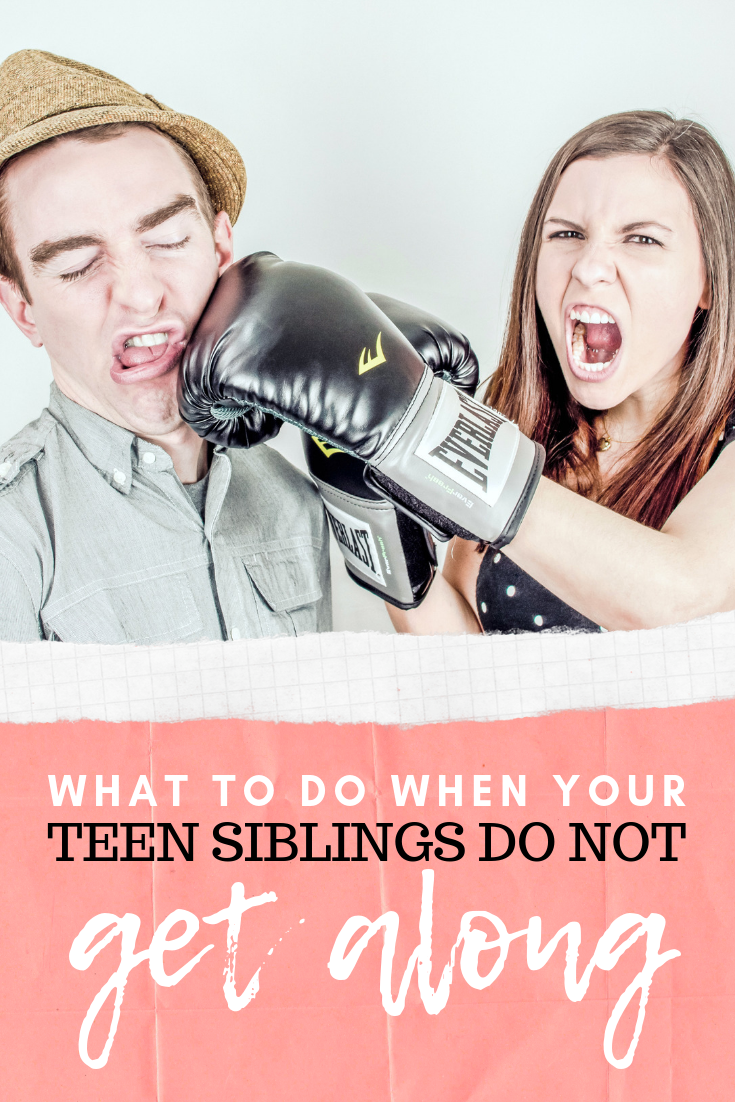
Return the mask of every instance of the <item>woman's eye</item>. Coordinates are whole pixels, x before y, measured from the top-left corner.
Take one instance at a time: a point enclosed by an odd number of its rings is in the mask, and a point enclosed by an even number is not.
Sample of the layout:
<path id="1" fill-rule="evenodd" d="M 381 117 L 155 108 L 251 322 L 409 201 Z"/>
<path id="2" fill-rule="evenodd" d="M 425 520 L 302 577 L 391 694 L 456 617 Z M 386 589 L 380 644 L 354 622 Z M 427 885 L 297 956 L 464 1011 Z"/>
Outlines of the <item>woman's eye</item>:
<path id="1" fill-rule="evenodd" d="M 649 246 L 652 245 L 659 245 L 662 243 L 648 235 L 635 234 L 637 235 L 631 235 L 627 240 L 633 243 L 638 243 Z"/>
<path id="2" fill-rule="evenodd" d="M 583 239 L 583 235 L 578 231 L 568 230 L 558 231 L 550 235 L 549 240 L 559 239 L 557 240 Z"/>

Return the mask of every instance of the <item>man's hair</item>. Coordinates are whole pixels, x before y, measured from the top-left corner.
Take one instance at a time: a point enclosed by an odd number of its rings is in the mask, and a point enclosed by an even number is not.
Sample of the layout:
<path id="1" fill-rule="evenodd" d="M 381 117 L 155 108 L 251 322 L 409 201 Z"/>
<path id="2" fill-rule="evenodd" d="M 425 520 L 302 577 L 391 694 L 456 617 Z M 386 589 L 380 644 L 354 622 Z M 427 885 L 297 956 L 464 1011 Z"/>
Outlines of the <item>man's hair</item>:
<path id="1" fill-rule="evenodd" d="M 73 140 L 86 143 L 102 143 L 122 136 L 131 128 L 144 128 L 152 131 L 168 141 L 174 148 L 186 167 L 192 180 L 201 213 L 210 229 L 214 227 L 215 212 L 211 196 L 199 170 L 189 152 L 171 136 L 152 124 L 145 122 L 116 122 L 84 128 L 50 138 L 11 158 L 0 169 L 0 275 L 15 284 L 27 302 L 32 302 L 23 277 L 22 267 L 16 252 L 12 232 L 6 176 L 9 167 L 19 158 L 38 149 Z"/>

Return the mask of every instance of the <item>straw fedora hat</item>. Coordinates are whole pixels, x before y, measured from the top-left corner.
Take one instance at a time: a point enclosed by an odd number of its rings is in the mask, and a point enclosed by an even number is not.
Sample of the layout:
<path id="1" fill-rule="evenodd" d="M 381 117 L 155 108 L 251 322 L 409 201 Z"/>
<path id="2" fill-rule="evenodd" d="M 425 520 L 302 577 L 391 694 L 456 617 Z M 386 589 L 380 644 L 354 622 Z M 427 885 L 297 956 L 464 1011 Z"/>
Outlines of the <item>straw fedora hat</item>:
<path id="1" fill-rule="evenodd" d="M 142 94 L 110 74 L 78 62 L 43 51 L 30 49 L 11 54 L 0 66 L 0 166 L 13 156 L 47 139 L 91 126 L 119 122 L 144 122 L 152 124 L 172 137 L 188 151 L 196 164 L 212 197 L 215 211 L 225 210 L 234 224 L 240 212 L 246 190 L 246 171 L 238 151 L 224 135 L 199 119 L 177 113 L 147 94 Z"/>

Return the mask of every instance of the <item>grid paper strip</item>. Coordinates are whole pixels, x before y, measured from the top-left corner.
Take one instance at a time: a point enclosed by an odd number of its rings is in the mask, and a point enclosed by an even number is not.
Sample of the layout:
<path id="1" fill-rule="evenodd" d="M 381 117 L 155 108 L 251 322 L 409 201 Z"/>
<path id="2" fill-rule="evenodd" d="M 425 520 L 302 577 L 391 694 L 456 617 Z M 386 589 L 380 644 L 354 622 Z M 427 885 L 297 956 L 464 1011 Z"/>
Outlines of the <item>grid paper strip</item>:
<path id="1" fill-rule="evenodd" d="M 373 633 L 345 633 L 148 647 L 81 645 L 58 643 L 0 643 L 0 722 L 25 723 L 85 719 L 171 722 L 207 718 L 236 718 L 298 722 L 376 723 L 409 725 L 460 720 L 504 720 L 564 710 L 612 707 L 666 707 L 735 697 L 735 611 L 682 625 L 643 631 L 596 634 L 548 633 L 507 636 L 407 636 Z"/>

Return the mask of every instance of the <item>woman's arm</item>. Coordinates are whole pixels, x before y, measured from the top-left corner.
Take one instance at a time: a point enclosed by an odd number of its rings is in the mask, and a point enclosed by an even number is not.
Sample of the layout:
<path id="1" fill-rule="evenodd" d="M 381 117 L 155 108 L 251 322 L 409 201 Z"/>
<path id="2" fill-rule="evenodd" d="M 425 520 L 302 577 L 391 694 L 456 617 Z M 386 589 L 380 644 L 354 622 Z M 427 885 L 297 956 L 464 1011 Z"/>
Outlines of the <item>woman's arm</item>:
<path id="1" fill-rule="evenodd" d="M 427 596 L 417 608 L 405 611 L 385 603 L 392 622 L 397 632 L 417 634 L 454 634 L 465 633 L 478 634 L 483 631 L 476 615 L 474 592 L 482 556 L 475 550 L 477 546 L 455 538 L 449 545 L 443 571 L 436 575 Z"/>
<path id="2" fill-rule="evenodd" d="M 735 608 L 735 447 L 727 447 L 714 465 L 673 512 L 661 531 L 652 530 L 543 477 L 516 538 L 504 549 L 504 554 L 574 609 L 611 631 L 647 628 L 680 622 Z M 450 547 L 442 578 L 437 579 L 422 606 L 393 620 L 397 630 L 430 633 L 480 630 L 475 613 L 475 590 L 481 557 L 474 544 L 456 539 Z M 461 627 L 462 617 L 471 627 Z"/>
<path id="3" fill-rule="evenodd" d="M 543 478 L 518 535 L 503 552 L 537 580 L 574 608 L 609 630 L 647 628 L 685 621 L 704 615 L 735 608 L 735 449 L 727 447 L 712 468 L 679 504 L 661 531 L 655 531 Z"/>

